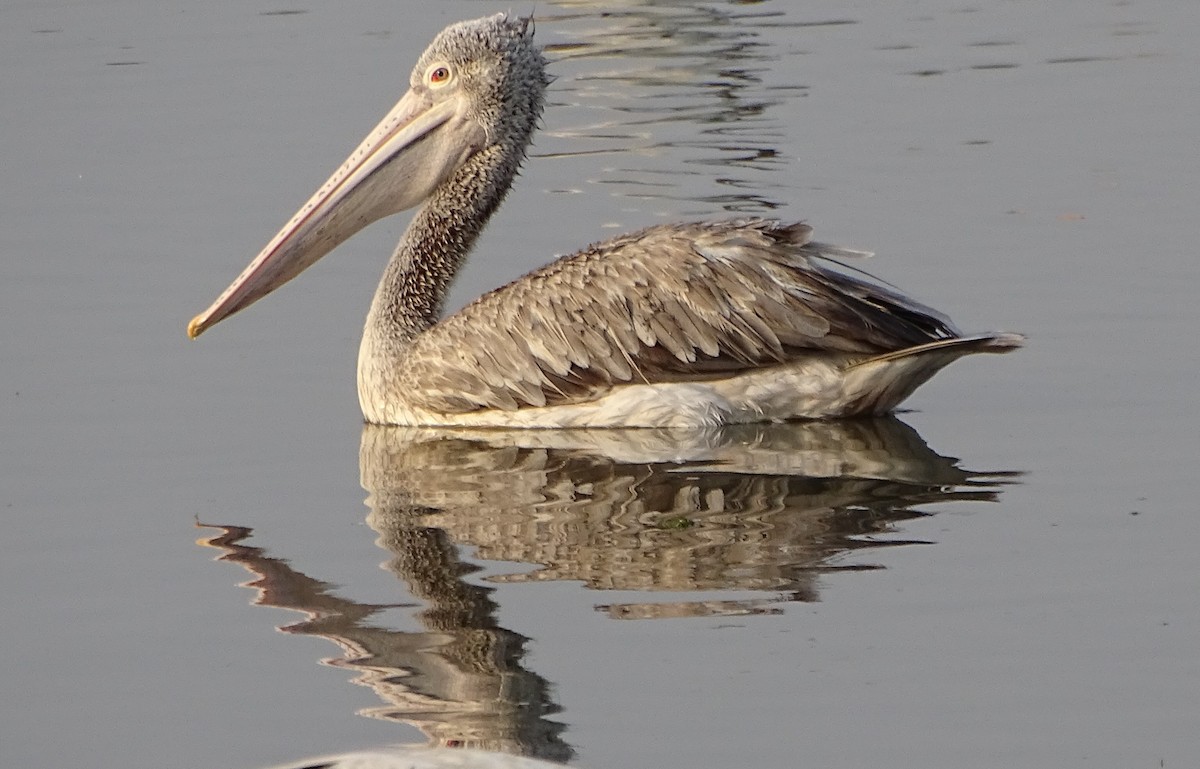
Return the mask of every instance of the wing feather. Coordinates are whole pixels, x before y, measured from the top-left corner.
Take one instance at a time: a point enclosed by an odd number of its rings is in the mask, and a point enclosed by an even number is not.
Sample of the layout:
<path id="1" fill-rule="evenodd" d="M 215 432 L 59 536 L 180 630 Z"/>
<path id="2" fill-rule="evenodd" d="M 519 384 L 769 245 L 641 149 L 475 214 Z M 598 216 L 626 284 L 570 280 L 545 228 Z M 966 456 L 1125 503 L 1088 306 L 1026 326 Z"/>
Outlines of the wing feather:
<path id="1" fill-rule="evenodd" d="M 958 335 L 946 318 L 886 287 L 829 266 L 823 256 L 852 257 L 866 253 L 810 241 L 811 227 L 766 220 L 737 220 L 725 222 L 658 226 L 598 244 L 549 265 L 484 296 L 417 337 L 400 368 L 412 404 L 447 413 L 488 408 L 510 409 L 590 400 L 622 383 L 673 381 L 718 376 L 830 351 L 876 355 Z"/>

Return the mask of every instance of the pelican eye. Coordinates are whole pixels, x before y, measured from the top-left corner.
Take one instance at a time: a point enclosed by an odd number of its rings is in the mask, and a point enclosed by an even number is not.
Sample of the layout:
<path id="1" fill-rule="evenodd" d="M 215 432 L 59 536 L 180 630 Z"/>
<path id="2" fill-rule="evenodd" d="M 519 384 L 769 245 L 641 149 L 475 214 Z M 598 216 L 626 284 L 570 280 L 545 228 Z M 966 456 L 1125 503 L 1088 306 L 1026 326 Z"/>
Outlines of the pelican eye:
<path id="1" fill-rule="evenodd" d="M 428 80 L 431 85 L 437 86 L 444 85 L 450 81 L 452 77 L 452 73 L 449 67 L 445 65 L 438 65 L 431 68 L 428 72 Z"/>

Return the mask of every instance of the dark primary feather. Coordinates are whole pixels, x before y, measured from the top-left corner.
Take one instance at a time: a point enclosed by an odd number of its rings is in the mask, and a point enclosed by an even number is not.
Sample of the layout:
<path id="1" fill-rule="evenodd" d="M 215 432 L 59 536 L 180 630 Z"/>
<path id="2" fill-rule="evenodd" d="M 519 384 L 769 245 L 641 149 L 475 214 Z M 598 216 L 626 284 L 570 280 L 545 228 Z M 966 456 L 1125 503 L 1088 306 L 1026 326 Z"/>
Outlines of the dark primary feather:
<path id="1" fill-rule="evenodd" d="M 401 384 L 415 406 L 443 412 L 463 412 L 486 408 L 510 409 L 587 401 L 617 385 L 726 377 L 742 371 L 791 361 L 815 352 L 843 352 L 855 357 L 867 357 L 959 335 L 946 318 L 890 289 L 830 267 L 823 257 L 856 253 L 811 242 L 811 227 L 768 220 L 735 221 L 657 226 L 591 246 L 482 297 L 419 336 L 408 353 Z"/>

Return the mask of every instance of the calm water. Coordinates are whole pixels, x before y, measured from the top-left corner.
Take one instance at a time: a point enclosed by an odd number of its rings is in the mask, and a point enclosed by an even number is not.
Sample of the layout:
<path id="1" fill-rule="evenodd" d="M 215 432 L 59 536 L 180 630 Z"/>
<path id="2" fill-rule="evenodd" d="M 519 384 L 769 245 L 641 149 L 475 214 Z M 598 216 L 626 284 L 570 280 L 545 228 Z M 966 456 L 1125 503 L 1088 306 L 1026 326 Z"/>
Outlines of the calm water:
<path id="1" fill-rule="evenodd" d="M 871 270 L 974 328 L 1024 331 L 1030 347 L 1012 356 L 961 361 L 922 389 L 897 420 L 681 434 L 630 433 L 506 436 L 362 428 L 352 370 L 366 302 L 405 217 L 375 225 L 276 295 L 190 344 L 183 330 L 400 95 L 414 58 L 445 23 L 510 7 L 458 0 L 425 10 L 371 0 L 330 9 L 291 3 L 15 3 L 0 9 L 0 86 L 4 97 L 0 245 L 0 612 L 0 758 L 5 766 L 242 767 L 392 743 L 468 744 L 592 766 L 1192 767 L 1200 754 L 1200 519 L 1191 491 L 1200 450 L 1195 240 L 1200 6 L 1174 2 L 782 3 L 542 2 L 537 31 L 558 76 L 531 161 L 453 293 L 454 305 L 592 240 L 657 221 L 746 213 L 808 219 L 822 239 L 879 252 Z"/>

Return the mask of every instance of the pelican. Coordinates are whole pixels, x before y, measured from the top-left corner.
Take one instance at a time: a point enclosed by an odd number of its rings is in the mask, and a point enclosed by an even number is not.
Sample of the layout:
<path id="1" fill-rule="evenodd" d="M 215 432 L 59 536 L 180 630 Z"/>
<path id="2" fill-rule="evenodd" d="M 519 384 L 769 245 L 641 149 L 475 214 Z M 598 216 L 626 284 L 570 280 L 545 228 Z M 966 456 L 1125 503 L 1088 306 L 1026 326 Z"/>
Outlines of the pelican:
<path id="1" fill-rule="evenodd" d="M 380 279 L 366 321 L 356 370 L 360 403 L 366 421 L 377 424 L 523 427 L 684 427 L 781 420 L 838 418 L 888 413 L 942 367 L 965 354 L 1007 352 L 1022 345 L 1022 335 L 999 332 L 962 336 L 947 317 L 892 290 L 834 265 L 865 253 L 814 241 L 808 224 L 759 219 L 659 225 L 589 246 L 489 293 L 442 319 L 444 295 L 482 230 L 511 187 L 541 114 L 549 77 L 529 19 L 497 15 L 451 25 L 436 36 L 411 73 L 408 91 L 370 134 L 212 305 L 188 324 L 191 338 L 286 283 L 372 221 L 420 205 Z"/>

